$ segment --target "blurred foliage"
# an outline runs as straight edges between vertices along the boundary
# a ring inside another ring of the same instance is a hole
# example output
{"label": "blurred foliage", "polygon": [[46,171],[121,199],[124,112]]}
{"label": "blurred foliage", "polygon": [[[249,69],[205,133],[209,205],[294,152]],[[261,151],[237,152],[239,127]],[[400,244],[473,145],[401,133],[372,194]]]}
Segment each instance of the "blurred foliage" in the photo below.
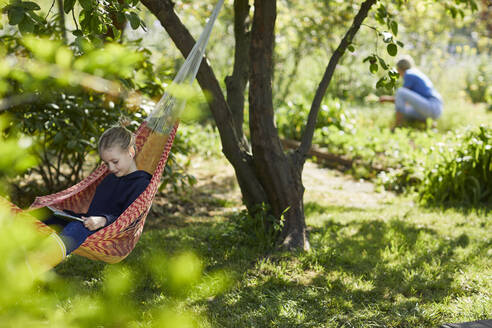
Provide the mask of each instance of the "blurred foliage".
{"label": "blurred foliage", "polygon": [[30,154],[31,151],[34,146],[32,138],[22,135],[16,137],[5,132],[11,128],[8,127],[8,118],[4,115],[0,117],[0,195],[5,195],[9,194],[8,185],[4,182],[8,179],[23,173],[28,169],[36,164],[36,158]]}
{"label": "blurred foliage", "polygon": [[419,195],[422,202],[427,205],[460,205],[471,206],[488,205],[492,204],[492,131],[491,127],[481,126],[477,129],[469,132],[463,135],[457,135],[457,143],[455,147],[443,152],[441,160],[430,169],[426,175],[422,185],[419,189]]}
{"label": "blurred foliage", "polygon": [[[280,106],[276,111],[277,127],[281,136],[288,139],[300,140],[310,108],[309,104],[301,99],[297,102],[288,102],[287,104]],[[326,129],[332,126],[338,131],[347,132],[352,131],[355,127],[355,121],[351,112],[346,110],[345,106],[338,100],[325,98],[321,106],[317,121],[316,128],[319,129]]]}
{"label": "blurred foliage", "polygon": [[489,105],[489,109],[492,110],[492,64],[488,57],[482,56],[477,66],[471,71],[469,71],[466,77],[466,85],[465,90],[472,102],[476,103],[483,102],[487,103]]}
{"label": "blurred foliage", "polygon": [[117,123],[119,117],[123,114],[129,117],[134,129],[145,114],[142,110],[126,103],[121,95],[124,91],[121,84],[108,81],[122,78],[122,82],[134,86],[134,82],[139,82],[133,76],[146,59],[145,52],[130,52],[127,48],[114,44],[109,44],[104,49],[90,48],[83,54],[76,56],[71,49],[60,42],[37,38],[30,36],[20,39],[4,36],[7,45],[2,51],[8,54],[2,64],[3,69],[0,75],[0,82],[6,87],[1,90],[3,109],[11,113],[11,126],[15,126],[18,130],[34,137],[39,145],[35,150],[41,165],[32,170],[40,175],[47,191],[51,192],[72,185],[80,180],[88,154],[94,151],[99,136],[106,128]]}
{"label": "blurred foliage", "polygon": [[137,5],[140,1],[136,0],[112,1],[80,0],[64,0],[62,8],[58,8],[58,13],[52,13],[54,2],[47,13],[42,13],[42,9],[40,5],[34,2],[18,0],[10,0],[8,5],[2,8],[3,13],[7,15],[9,24],[17,27],[22,34],[49,34],[50,30],[53,33],[59,34],[67,28],[59,25],[65,22],[59,19],[60,14],[68,14],[72,15],[76,28],[71,31],[76,43],[81,47],[84,40],[89,40],[93,43],[101,46],[104,38],[115,40],[119,39],[122,34],[122,29],[128,21],[132,29],[136,29],[140,27],[145,28],[145,23],[139,18]]}
{"label": "blurred foliage", "polygon": [[[5,284],[0,293],[0,327],[40,327],[159,327],[180,328],[199,327],[204,318],[185,304],[191,298],[198,302],[202,301],[221,293],[228,288],[229,279],[223,270],[205,273],[203,264],[199,257],[190,251],[183,251],[170,255],[159,252],[148,252],[152,255],[139,259],[139,265],[132,267],[121,263],[104,267],[98,279],[92,279],[78,276],[79,279],[68,280],[51,271],[34,280],[25,263],[25,255],[35,250],[41,239],[31,223],[23,217],[14,217],[3,203],[0,207],[0,253],[4,264],[0,269],[0,277]],[[152,289],[158,304],[142,304],[139,300],[142,290]]]}
{"label": "blurred foliage", "polygon": [[[0,32],[0,52],[5,59],[0,62],[0,94],[3,98],[0,109],[11,113],[11,125],[23,132],[35,137],[38,145],[35,152],[41,164],[29,172],[39,175],[44,187],[37,186],[40,181],[22,185],[17,192],[36,194],[57,191],[78,182],[86,171],[95,165],[92,154],[99,136],[106,128],[117,123],[121,114],[129,117],[132,123],[130,128],[134,130],[151,109],[152,99],[158,99],[174,73],[174,61],[164,62],[155,67],[152,63],[150,50],[141,46],[139,41],[128,41],[123,45],[110,42],[118,37],[113,27],[113,36],[107,29],[112,26],[111,19],[122,19],[121,15],[114,15],[115,10],[123,14],[133,28],[146,26],[135,13],[137,1],[121,2],[65,1],[65,13],[78,14],[80,28],[75,20],[76,29],[71,31],[74,36],[65,41],[59,20],[59,14],[52,12],[53,6],[47,11],[46,3],[12,1],[2,10],[11,27]],[[177,184],[185,183],[192,178],[175,173],[181,169],[171,161],[165,171],[170,174],[166,181]],[[175,147],[174,152],[178,152],[184,148]],[[17,30],[25,37],[18,37]],[[50,34],[50,39],[42,37]]]}
{"label": "blurred foliage", "polygon": [[[456,149],[456,145],[466,130],[479,124],[471,121],[462,113],[463,109],[459,103],[457,108],[448,108],[448,116],[438,123],[449,129],[433,128],[430,121],[425,124],[418,124],[414,122],[408,122],[406,127],[392,131],[388,128],[392,119],[393,109],[376,107],[349,108],[345,102],[333,101],[323,104],[323,110],[320,114],[319,126],[314,135],[313,142],[321,151],[352,161],[352,166],[347,172],[358,178],[369,179],[388,190],[393,190],[397,192],[407,192],[421,188],[427,174],[435,165],[439,164],[448,149]],[[277,119],[279,132],[282,137],[292,139],[299,140],[302,134],[303,122],[307,114],[307,109],[305,105],[291,104],[291,107],[282,107]],[[476,121],[486,119],[487,114]],[[454,121],[455,115],[458,120]]]}
{"label": "blurred foliage", "polygon": [[[442,56],[459,41],[452,36],[461,32],[469,44],[476,45],[475,39],[480,39],[480,49],[488,49],[482,41],[490,39],[481,32],[487,22],[475,20],[473,12],[478,8],[475,1],[454,1],[380,1],[371,13],[338,65],[328,88],[328,95],[350,101],[364,102],[366,97],[374,93],[378,94],[391,92],[398,84],[398,75],[393,68],[396,56],[402,53],[411,54],[426,70],[429,61],[440,63],[447,58]],[[347,29],[360,5],[357,1],[330,0],[322,2],[318,1],[297,3],[293,1],[280,1],[278,7],[276,48],[275,61],[274,93],[275,103],[280,104],[293,101],[301,95],[308,99],[312,98],[326,66],[341,37]],[[438,77],[442,70],[438,68],[435,74]]]}

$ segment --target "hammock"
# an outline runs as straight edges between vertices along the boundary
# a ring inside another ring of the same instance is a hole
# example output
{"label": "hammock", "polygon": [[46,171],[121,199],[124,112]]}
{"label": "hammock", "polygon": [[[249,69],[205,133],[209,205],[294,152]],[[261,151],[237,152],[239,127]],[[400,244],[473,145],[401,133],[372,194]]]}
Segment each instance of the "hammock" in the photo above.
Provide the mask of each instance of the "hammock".
{"label": "hammock", "polygon": [[[178,126],[180,113],[184,107],[186,100],[177,98],[166,92],[148,117],[136,131],[136,142],[137,154],[136,158],[137,168],[149,172],[152,176],[150,183],[146,189],[113,223],[88,237],[84,243],[73,252],[76,254],[94,260],[98,260],[110,263],[116,263],[128,256],[141,236],[146,217],[149,211],[160,181]],[[68,209],[78,213],[86,213],[94,194],[97,186],[109,172],[108,168],[105,164],[101,164],[87,177],[76,185],[57,193],[36,198],[30,209],[42,208],[49,205],[59,209]],[[219,0],[214,9],[201,35],[183,64],[171,85],[189,85],[194,81],[200,65],[214,23],[224,0]],[[36,221],[37,228],[43,232],[53,232],[50,228],[40,221]],[[18,211],[17,207],[12,210]]]}

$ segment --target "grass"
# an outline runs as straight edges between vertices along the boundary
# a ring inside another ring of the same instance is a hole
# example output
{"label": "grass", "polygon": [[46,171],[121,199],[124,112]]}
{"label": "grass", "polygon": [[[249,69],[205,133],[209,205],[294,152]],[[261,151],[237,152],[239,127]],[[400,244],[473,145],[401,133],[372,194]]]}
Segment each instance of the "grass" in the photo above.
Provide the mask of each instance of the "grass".
{"label": "grass", "polygon": [[[285,253],[260,249],[247,232],[238,230],[233,220],[241,206],[239,200],[224,202],[224,195],[237,193],[237,188],[225,177],[214,182],[219,186],[219,194],[206,183],[192,190],[184,197],[175,194],[168,203],[181,203],[182,211],[175,211],[169,208],[167,213],[154,213],[140,242],[124,263],[139,278],[130,295],[138,305],[139,327],[151,326],[146,319],[157,309],[176,301],[176,292],[160,282],[143,263],[156,254],[180,254],[185,250],[196,254],[203,264],[205,278],[218,273],[227,273],[227,279],[220,275],[223,292],[204,294],[200,290],[204,285],[200,283],[177,297],[180,309],[188,311],[197,316],[192,325],[199,327],[437,327],[446,322],[456,322],[492,318],[492,268],[490,264],[492,241],[489,236],[491,224],[487,213],[452,210],[443,211],[416,207],[410,198],[388,194],[383,198],[378,194],[373,206],[358,206],[357,202],[346,200],[344,204],[325,197],[322,190],[306,193],[306,218],[313,250],[308,253]],[[62,278],[78,286],[74,294],[59,298],[60,305],[67,304],[84,295],[97,295],[102,293],[107,269],[104,265],[74,256],[55,270]],[[223,172],[226,162],[215,159],[214,165],[206,166],[206,174]],[[330,182],[330,172],[325,181]]]}

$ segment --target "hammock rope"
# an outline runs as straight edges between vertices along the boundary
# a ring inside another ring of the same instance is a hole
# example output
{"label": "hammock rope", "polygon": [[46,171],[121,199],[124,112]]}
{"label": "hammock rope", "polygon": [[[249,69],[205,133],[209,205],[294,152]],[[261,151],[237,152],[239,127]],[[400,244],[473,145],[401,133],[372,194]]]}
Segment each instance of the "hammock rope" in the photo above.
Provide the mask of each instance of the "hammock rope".
{"label": "hammock rope", "polygon": [[[204,55],[206,46],[208,42],[215,21],[218,15],[224,0],[219,0],[212,13],[202,33],[187,57],[170,86],[171,91],[175,85],[191,85],[195,79]],[[166,91],[152,112],[147,119],[149,128],[157,132],[168,134],[179,117],[186,103],[186,99],[177,99],[170,93]]]}
{"label": "hammock rope", "polygon": [[[186,103],[186,99],[173,96],[171,92],[166,92],[161,98],[146,120],[139,127],[136,132],[137,155],[135,159],[138,169],[148,171],[152,176],[151,181],[146,189],[112,224],[99,230],[90,236],[86,240],[74,253],[94,260],[99,260],[109,263],[116,263],[122,260],[130,254],[141,235],[146,218],[161,180],[162,175],[179,123],[179,117]],[[106,164],[101,164],[87,177],[76,185],[57,193],[36,198],[30,209],[42,208],[49,205],[59,209],[67,209],[80,213],[86,212],[94,195],[97,186],[109,172]],[[194,81],[203,57],[212,29],[224,0],[219,0],[214,9],[202,33],[170,86],[190,85]],[[44,233],[48,233],[52,230],[40,221],[36,221],[39,230]]]}

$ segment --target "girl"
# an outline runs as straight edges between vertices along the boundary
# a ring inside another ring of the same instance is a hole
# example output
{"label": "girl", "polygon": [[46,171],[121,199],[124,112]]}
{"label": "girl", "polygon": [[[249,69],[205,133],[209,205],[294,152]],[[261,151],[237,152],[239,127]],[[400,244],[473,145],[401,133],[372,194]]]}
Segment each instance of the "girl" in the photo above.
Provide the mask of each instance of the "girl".
{"label": "girl", "polygon": [[69,221],[53,216],[43,222],[61,233],[53,234],[43,242],[39,251],[28,259],[28,263],[33,267],[37,267],[37,271],[45,271],[57,265],[69,254],[79,247],[87,238],[98,230],[114,222],[137,197],[145,190],[151,179],[151,174],[137,169],[135,161],[135,137],[129,130],[122,126],[115,126],[104,132],[98,143],[98,149],[100,157],[107,166],[110,172],[99,184],[89,207],[87,213],[74,213],[70,211],[64,211],[82,218],[84,222],[76,221]]}

